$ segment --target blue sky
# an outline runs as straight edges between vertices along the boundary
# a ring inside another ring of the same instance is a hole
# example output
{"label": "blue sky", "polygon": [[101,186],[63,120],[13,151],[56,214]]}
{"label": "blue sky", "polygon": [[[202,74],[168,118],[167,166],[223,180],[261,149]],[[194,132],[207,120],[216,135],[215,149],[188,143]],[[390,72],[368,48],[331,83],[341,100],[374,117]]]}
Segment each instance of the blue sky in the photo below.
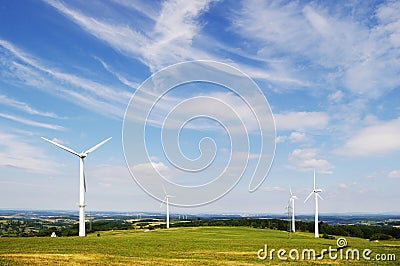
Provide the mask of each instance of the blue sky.
{"label": "blue sky", "polygon": [[[121,133],[125,110],[134,92],[149,76],[170,65],[190,60],[213,60],[234,66],[253,78],[269,102],[276,122],[276,154],[268,178],[255,193],[247,193],[249,179],[243,178],[231,192],[212,204],[192,209],[173,207],[173,212],[231,212],[284,213],[289,196],[289,185],[300,199],[296,206],[298,213],[313,213],[312,202],[302,203],[312,188],[312,168],[317,170],[317,183],[325,200],[320,202],[320,212],[399,212],[400,154],[400,1],[137,1],[119,0],[97,1],[28,1],[1,1],[0,9],[0,208],[59,209],[77,209],[79,159],[39,139],[43,136],[79,151],[84,151],[109,136],[114,138],[88,157],[86,164],[88,210],[160,211],[158,202],[141,190],[131,177],[124,158]],[[229,145],[223,139],[225,133],[201,127],[183,131],[184,152],[192,159],[198,156],[197,142],[203,135],[222,141],[219,147],[222,154]],[[217,96],[234,103],[233,96],[223,89],[210,86],[197,90],[189,87],[176,90],[166,101],[175,102],[197,94]],[[164,173],[177,174],[167,162],[158,158],[154,162]],[[155,158],[161,152],[156,133],[153,141],[148,141]],[[209,174],[220,169],[219,165],[210,169]]]}

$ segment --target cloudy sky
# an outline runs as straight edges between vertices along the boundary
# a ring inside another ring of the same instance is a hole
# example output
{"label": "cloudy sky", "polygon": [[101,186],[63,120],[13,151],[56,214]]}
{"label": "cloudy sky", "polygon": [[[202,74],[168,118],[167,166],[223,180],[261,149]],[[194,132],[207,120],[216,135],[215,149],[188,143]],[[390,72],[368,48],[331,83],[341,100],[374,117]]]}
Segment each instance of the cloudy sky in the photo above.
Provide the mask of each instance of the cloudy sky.
{"label": "cloudy sky", "polygon": [[[160,203],[142,190],[132,178],[125,161],[122,142],[122,128],[125,111],[133,94],[146,79],[169,65],[191,60],[211,60],[228,64],[240,70],[254,80],[268,101],[276,122],[276,149],[275,158],[268,177],[256,192],[248,193],[249,178],[245,176],[231,192],[213,203],[197,208],[172,208],[173,212],[223,212],[284,213],[289,196],[289,185],[298,197],[297,208],[298,213],[312,213],[313,202],[302,203],[312,188],[312,168],[317,171],[317,186],[323,190],[320,212],[399,212],[400,162],[400,1],[199,1],[146,1],[114,0],[85,2],[48,0],[28,1],[0,1],[0,209],[62,209],[77,210],[79,182],[78,178],[79,162],[77,158],[43,141],[40,136],[46,137],[81,152],[112,135],[112,140],[90,155],[86,161],[87,195],[87,210],[160,211]],[[190,158],[197,158],[199,138],[206,136],[217,141],[217,160],[199,180],[191,179],[189,183],[205,182],[223,168],[229,144],[223,138],[225,133],[217,124],[199,120],[182,134],[182,151]],[[190,97],[201,95],[219,98],[237,107],[236,112],[246,117],[247,113],[237,97],[223,88],[209,86],[194,88],[178,88],[162,99],[159,113]],[[147,136],[154,166],[163,173],[185,181],[185,176],[163,158],[155,122],[154,133]],[[145,176],[148,165],[139,162],[136,166]]]}

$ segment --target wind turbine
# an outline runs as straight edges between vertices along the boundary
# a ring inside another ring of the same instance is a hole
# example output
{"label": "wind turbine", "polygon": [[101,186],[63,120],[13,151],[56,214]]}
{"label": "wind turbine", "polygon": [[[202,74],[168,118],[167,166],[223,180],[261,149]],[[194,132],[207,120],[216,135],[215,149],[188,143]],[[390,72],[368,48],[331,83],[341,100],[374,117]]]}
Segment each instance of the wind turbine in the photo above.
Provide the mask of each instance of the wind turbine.
{"label": "wind turbine", "polygon": [[165,196],[160,206],[160,209],[165,201],[166,205],[166,227],[167,229],[170,228],[170,224],[169,209],[169,199],[170,197],[174,197],[175,196],[168,195],[164,189]]}
{"label": "wind turbine", "polygon": [[315,199],[315,238],[319,238],[318,219],[318,197],[323,200],[323,199],[318,193],[322,192],[322,189],[318,189],[317,190],[316,185],[315,168],[314,170],[314,186],[313,190],[308,196],[305,200],[304,202],[306,202],[314,193]]}
{"label": "wind turbine", "polygon": [[290,188],[290,195],[288,209],[291,205],[292,211],[292,217],[291,221],[292,227],[291,226],[292,232],[295,232],[295,200],[298,199],[296,195],[295,197],[292,193],[291,186]]}
{"label": "wind turbine", "polygon": [[55,142],[50,140],[43,137],[41,138],[46,141],[47,141],[56,146],[79,157],[80,161],[80,186],[79,193],[80,197],[79,202],[79,236],[84,236],[86,235],[85,230],[85,199],[86,185],[84,169],[84,158],[90,153],[94,151],[111,139],[112,137],[109,138],[101,142],[84,152],[80,153],[78,153],[73,150]]}

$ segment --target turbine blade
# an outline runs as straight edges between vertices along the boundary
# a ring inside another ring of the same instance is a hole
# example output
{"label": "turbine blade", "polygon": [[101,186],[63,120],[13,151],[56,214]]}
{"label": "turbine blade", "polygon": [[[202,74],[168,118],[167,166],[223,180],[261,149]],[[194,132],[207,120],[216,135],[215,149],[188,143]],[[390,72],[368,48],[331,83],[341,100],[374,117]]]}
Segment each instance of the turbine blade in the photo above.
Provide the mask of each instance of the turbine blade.
{"label": "turbine blade", "polygon": [[321,197],[323,196],[320,196],[317,192],[317,196],[322,200],[325,200]]}
{"label": "turbine blade", "polygon": [[88,150],[83,153],[87,153],[86,154],[93,152],[94,151],[104,144],[112,138],[113,137],[111,137],[107,139],[94,146]]}
{"label": "turbine blade", "polygon": [[316,179],[315,168],[314,170],[314,191],[316,187]]}
{"label": "turbine blade", "polygon": [[291,197],[288,201],[288,204],[287,209],[289,210],[292,206],[292,200]]}
{"label": "turbine blade", "polygon": [[291,186],[289,187],[290,191],[290,196],[292,197],[293,196],[291,188]]}
{"label": "turbine blade", "polygon": [[71,149],[64,146],[55,142],[50,140],[43,137],[40,137],[44,140],[54,145],[59,147],[60,148],[69,152],[75,155],[80,157],[80,154]]}
{"label": "turbine blade", "polygon": [[166,196],[167,197],[166,195],[160,205],[160,209],[162,207],[166,200]]}
{"label": "turbine blade", "polygon": [[304,203],[312,196],[313,192],[311,192],[307,197],[304,202]]}

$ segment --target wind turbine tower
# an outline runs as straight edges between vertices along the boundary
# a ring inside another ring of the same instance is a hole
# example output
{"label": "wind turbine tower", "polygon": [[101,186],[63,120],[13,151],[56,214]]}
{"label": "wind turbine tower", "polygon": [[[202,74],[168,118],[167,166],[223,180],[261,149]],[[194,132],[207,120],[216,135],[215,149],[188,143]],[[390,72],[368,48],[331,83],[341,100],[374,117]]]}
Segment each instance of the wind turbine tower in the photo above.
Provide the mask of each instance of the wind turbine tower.
{"label": "wind turbine tower", "polygon": [[175,197],[170,195],[168,195],[165,191],[165,196],[162,203],[161,204],[160,209],[165,201],[166,205],[166,228],[169,229],[170,227],[169,206],[169,198],[171,197]]}
{"label": "wind turbine tower", "polygon": [[42,139],[49,142],[54,145],[58,147],[79,157],[80,161],[80,186],[79,193],[80,197],[79,202],[79,236],[84,237],[82,236],[86,236],[85,229],[85,199],[86,185],[84,169],[84,160],[87,156],[90,153],[94,151],[111,139],[112,137],[109,138],[101,142],[84,152],[80,153],[78,153],[75,151],[62,145],[50,140],[43,137],[42,138]]}
{"label": "wind turbine tower", "polygon": [[316,181],[315,168],[314,171],[314,186],[313,190],[308,196],[305,200],[304,202],[306,202],[314,193],[315,199],[315,238],[319,238],[319,234],[318,215],[319,210],[318,209],[318,197],[323,200],[323,199],[318,193],[322,192],[322,189],[317,189],[316,186]]}
{"label": "wind turbine tower", "polygon": [[292,232],[295,232],[295,200],[298,199],[296,195],[295,197],[292,192],[291,188],[290,186],[290,191],[289,206],[291,206],[292,210],[291,224],[292,224],[291,228]]}

